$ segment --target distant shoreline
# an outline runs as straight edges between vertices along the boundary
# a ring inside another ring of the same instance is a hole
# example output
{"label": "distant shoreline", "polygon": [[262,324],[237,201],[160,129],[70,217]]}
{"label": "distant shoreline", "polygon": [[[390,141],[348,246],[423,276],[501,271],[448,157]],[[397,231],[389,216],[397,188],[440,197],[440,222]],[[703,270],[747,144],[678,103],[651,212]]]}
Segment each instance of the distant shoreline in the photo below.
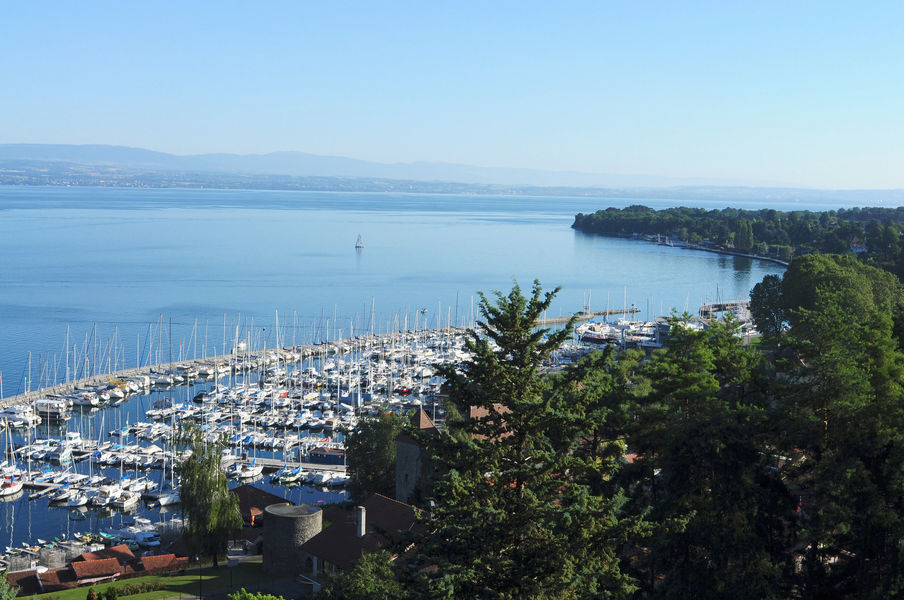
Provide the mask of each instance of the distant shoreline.
{"label": "distant shoreline", "polygon": [[590,235],[596,235],[645,242],[663,246],[684,249],[701,251],[729,256],[733,256],[768,262],[780,265],[787,268],[790,264],[790,261],[786,261],[772,257],[765,256],[709,247],[686,242],[672,243],[665,243],[654,240],[646,239],[640,236],[614,234],[608,233],[590,232],[579,229],[577,230]]}

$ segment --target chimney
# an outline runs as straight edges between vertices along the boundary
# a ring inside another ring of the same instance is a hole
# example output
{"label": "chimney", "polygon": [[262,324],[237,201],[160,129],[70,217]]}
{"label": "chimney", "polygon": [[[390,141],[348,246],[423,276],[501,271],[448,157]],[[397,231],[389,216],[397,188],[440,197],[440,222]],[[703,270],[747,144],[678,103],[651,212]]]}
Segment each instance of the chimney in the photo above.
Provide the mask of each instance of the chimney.
{"label": "chimney", "polygon": [[359,538],[363,538],[366,534],[366,511],[365,507],[361,506],[356,506],[356,514],[357,536]]}

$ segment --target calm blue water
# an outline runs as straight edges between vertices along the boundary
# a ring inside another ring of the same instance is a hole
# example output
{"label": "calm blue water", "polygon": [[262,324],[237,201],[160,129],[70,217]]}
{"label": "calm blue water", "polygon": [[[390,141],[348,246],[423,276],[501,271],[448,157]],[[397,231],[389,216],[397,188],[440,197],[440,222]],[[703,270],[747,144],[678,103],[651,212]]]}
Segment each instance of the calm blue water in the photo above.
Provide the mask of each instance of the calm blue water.
{"label": "calm blue water", "polygon": [[[65,377],[67,369],[79,373],[222,353],[238,337],[259,347],[276,345],[276,313],[281,343],[304,343],[365,332],[471,322],[479,291],[508,290],[516,279],[527,289],[536,277],[547,287],[562,286],[549,316],[578,312],[588,300],[595,310],[635,303],[646,317],[686,309],[693,312],[704,300],[743,298],[765,274],[781,272],[777,265],[632,241],[588,236],[569,229],[575,213],[639,202],[615,199],[141,189],[0,187],[0,367],[4,396]],[[121,516],[77,515],[25,497],[1,505],[0,546],[66,533],[118,526]],[[87,436],[139,419],[157,396],[152,395],[68,423]],[[331,495],[306,488],[265,487],[297,503],[331,499]],[[186,387],[163,393],[181,402],[195,392]],[[160,520],[167,515],[142,507],[139,513]],[[359,233],[367,246],[359,253],[353,246]],[[660,208],[677,204],[660,200],[645,203]]]}
{"label": "calm blue water", "polygon": [[[622,199],[508,197],[202,190],[152,190],[109,188],[0,187],[0,366],[4,396],[24,391],[31,370],[30,387],[66,376],[67,327],[70,372],[100,369],[222,353],[238,335],[260,347],[276,344],[275,318],[279,314],[281,340],[299,343],[364,332],[469,321],[474,315],[477,291],[508,290],[515,279],[526,289],[536,277],[547,287],[563,287],[550,313],[565,314],[579,310],[588,299],[595,310],[635,303],[648,315],[695,308],[705,299],[742,297],[766,274],[781,270],[775,265],[624,240],[586,236],[569,229],[575,213],[630,203]],[[353,244],[360,233],[367,247],[356,253]],[[660,200],[647,203],[661,208],[675,203]]]}

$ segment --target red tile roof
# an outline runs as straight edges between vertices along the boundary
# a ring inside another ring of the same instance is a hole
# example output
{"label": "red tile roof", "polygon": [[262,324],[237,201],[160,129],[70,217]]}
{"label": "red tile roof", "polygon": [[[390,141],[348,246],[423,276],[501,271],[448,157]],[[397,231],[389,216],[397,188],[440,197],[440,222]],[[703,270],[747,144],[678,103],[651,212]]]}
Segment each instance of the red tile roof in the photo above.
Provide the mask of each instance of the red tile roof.
{"label": "red tile roof", "polygon": [[416,415],[414,424],[417,429],[422,432],[436,432],[438,431],[435,425],[422,407]]}
{"label": "red tile roof", "polygon": [[136,558],[134,554],[128,546],[124,544],[120,544],[94,552],[86,552],[75,558],[72,562],[81,561],[93,561],[111,558],[116,558],[121,565],[132,561]]}
{"label": "red tile roof", "polygon": [[70,568],[65,567],[63,568],[48,570],[42,573],[38,573],[42,589],[46,592],[75,587],[78,585],[74,574]]}
{"label": "red tile roof", "polygon": [[109,576],[121,573],[121,566],[117,558],[111,558],[83,561],[75,561],[71,563],[71,568],[77,580]]}
{"label": "red tile roof", "polygon": [[30,570],[13,572],[6,572],[6,579],[10,586],[19,588],[19,594],[25,596],[29,596],[41,593],[44,591],[41,586],[37,571],[33,569]]}
{"label": "red tile roof", "polygon": [[141,557],[139,560],[144,571],[150,572],[183,568],[188,564],[188,557],[177,558],[174,554],[165,554],[163,555],[158,555]]}

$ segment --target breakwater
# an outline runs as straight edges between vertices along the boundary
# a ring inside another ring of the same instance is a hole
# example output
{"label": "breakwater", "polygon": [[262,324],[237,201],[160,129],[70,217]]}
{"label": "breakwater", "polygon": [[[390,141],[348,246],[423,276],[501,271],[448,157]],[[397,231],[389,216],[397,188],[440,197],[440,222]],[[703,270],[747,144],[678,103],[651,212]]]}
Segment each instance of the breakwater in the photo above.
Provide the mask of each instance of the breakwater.
{"label": "breakwater", "polygon": [[124,380],[139,377],[152,377],[157,374],[170,373],[180,370],[198,369],[212,365],[226,366],[233,372],[237,367],[255,371],[275,363],[296,363],[320,357],[330,356],[348,351],[371,352],[381,348],[393,348],[404,343],[412,336],[440,335],[454,337],[462,335],[469,328],[461,327],[451,327],[435,330],[424,330],[383,334],[370,334],[328,342],[267,349],[234,351],[228,354],[180,360],[124,369],[102,374],[96,374],[39,388],[15,395],[0,398],[0,409],[27,404],[49,395],[65,395],[78,388],[89,388],[108,385],[112,381]]}

